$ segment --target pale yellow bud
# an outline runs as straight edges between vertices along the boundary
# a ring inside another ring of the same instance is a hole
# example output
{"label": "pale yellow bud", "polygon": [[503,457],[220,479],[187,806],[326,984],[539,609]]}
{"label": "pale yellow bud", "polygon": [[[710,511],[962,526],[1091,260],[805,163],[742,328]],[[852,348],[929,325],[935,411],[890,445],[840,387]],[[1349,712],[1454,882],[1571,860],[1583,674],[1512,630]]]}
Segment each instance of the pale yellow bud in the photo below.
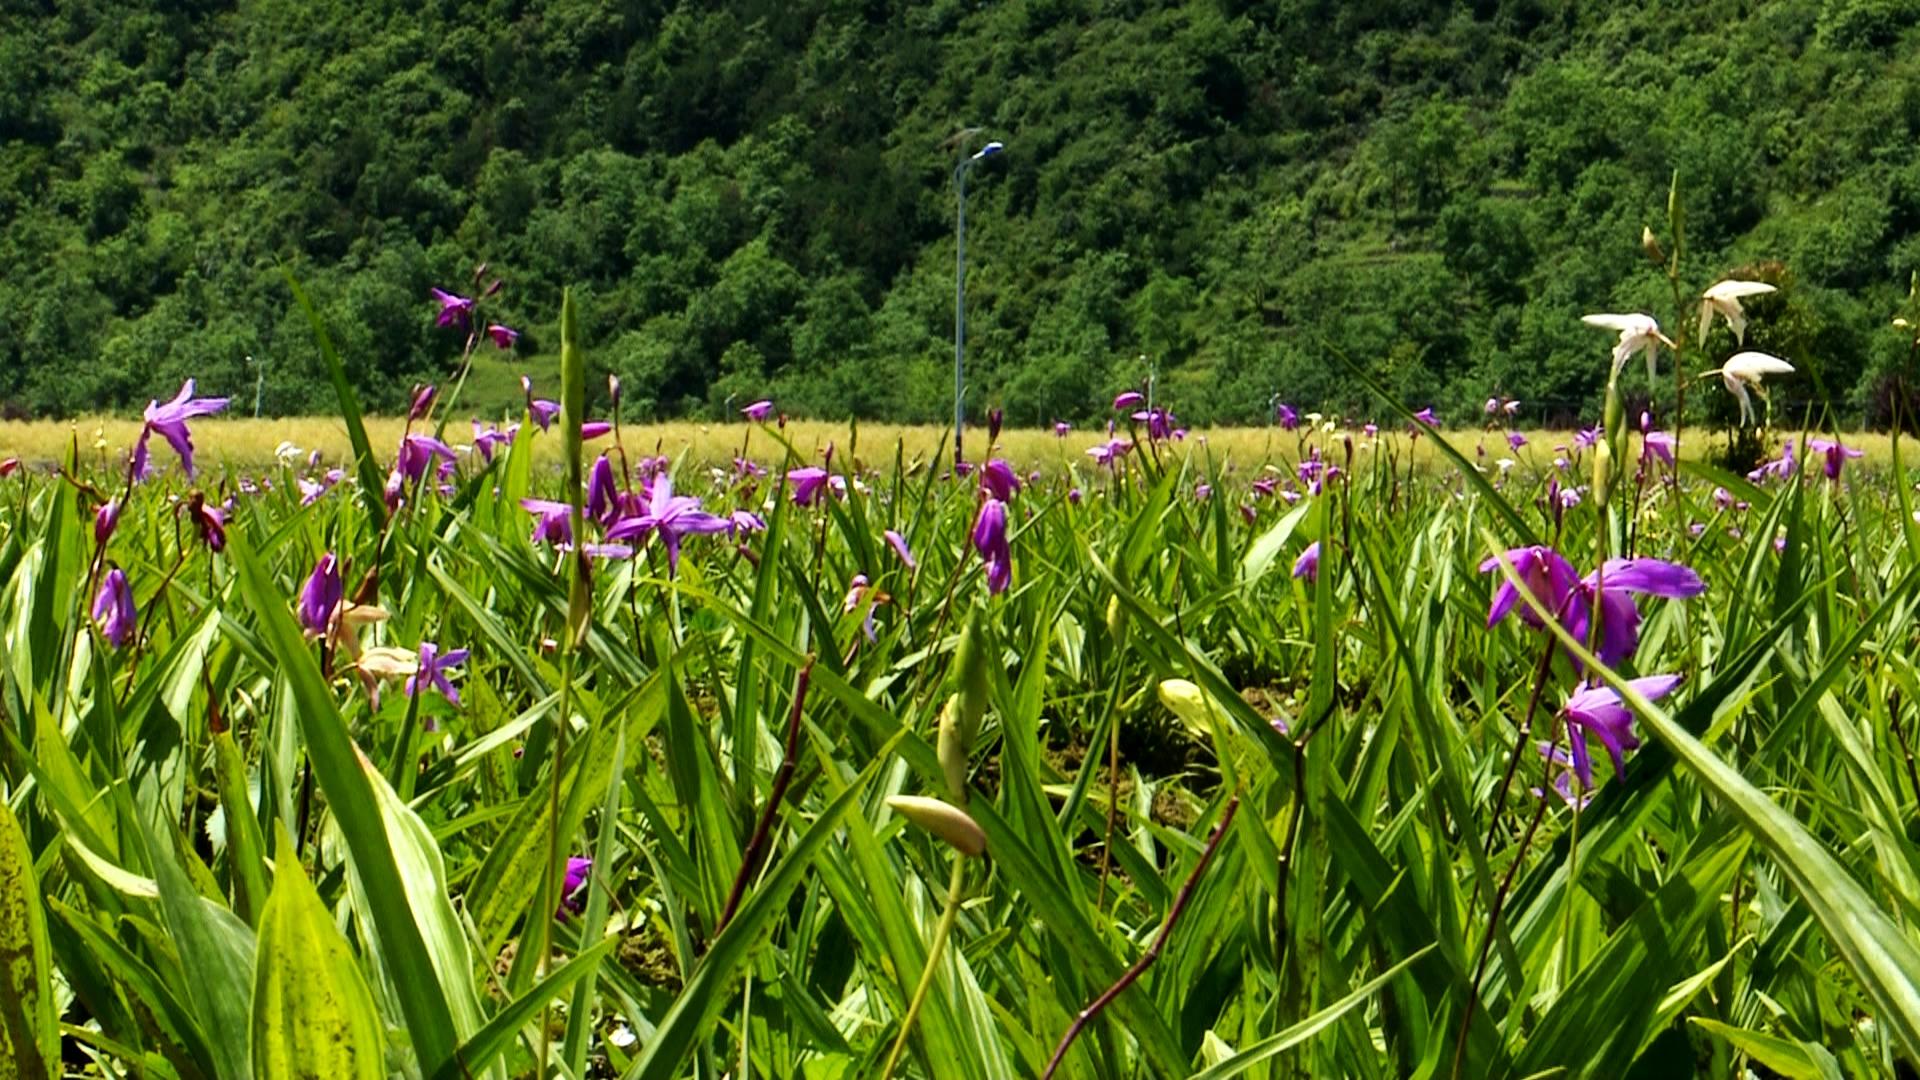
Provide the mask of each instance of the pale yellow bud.
{"label": "pale yellow bud", "polygon": [[1643,225],[1643,232],[1641,240],[1643,250],[1652,264],[1658,267],[1664,267],[1666,263],[1666,257],[1657,239],[1649,227]]}
{"label": "pale yellow bud", "polygon": [[1604,437],[1595,444],[1592,475],[1592,487],[1594,498],[1597,504],[1604,507],[1609,497],[1612,468],[1612,450],[1609,442]]}
{"label": "pale yellow bud", "polygon": [[1211,700],[1198,685],[1188,680],[1175,678],[1161,681],[1158,686],[1158,695],[1163,705],[1176,715],[1196,738],[1207,739],[1211,734],[1211,718],[1216,712]]}
{"label": "pale yellow bud", "polygon": [[887,800],[889,807],[913,824],[935,835],[965,856],[976,857],[984,853],[987,843],[986,836],[975,821],[963,810],[945,801],[926,796],[890,796]]}

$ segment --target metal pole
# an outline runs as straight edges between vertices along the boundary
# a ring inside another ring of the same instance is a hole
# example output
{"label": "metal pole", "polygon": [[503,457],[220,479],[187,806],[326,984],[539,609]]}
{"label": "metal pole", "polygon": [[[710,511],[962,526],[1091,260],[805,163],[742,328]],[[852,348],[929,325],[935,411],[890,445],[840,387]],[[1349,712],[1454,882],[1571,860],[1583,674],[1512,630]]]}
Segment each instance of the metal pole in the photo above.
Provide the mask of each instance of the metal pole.
{"label": "metal pole", "polygon": [[954,442],[956,467],[965,461],[962,447],[964,377],[963,373],[965,321],[964,310],[965,251],[965,218],[964,214],[965,182],[969,161],[964,161],[954,170],[957,193],[956,240],[956,289],[954,387]]}

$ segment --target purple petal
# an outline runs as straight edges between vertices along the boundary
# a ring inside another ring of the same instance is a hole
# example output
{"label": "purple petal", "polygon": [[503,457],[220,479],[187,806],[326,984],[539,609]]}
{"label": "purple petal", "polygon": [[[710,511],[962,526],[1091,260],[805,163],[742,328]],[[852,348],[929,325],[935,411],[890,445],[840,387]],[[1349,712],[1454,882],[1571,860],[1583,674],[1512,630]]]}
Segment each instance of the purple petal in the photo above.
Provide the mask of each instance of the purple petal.
{"label": "purple petal", "polygon": [[1644,593],[1665,598],[1684,599],[1699,595],[1706,589],[1704,583],[1696,573],[1688,567],[1655,559],[1609,559],[1598,576],[1589,574],[1584,583],[1591,587],[1597,584],[1606,591],[1621,590]]}

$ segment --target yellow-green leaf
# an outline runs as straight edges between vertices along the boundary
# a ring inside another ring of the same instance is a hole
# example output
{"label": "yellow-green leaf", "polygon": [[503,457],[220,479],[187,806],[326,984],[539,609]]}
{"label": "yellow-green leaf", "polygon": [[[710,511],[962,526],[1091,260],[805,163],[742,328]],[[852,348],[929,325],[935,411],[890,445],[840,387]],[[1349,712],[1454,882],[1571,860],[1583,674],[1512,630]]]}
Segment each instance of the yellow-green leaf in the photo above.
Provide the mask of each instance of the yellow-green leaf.
{"label": "yellow-green leaf", "polygon": [[32,853],[18,823],[4,800],[0,800],[0,1080],[50,1076],[49,1064],[58,1061],[58,1029],[49,976],[50,958],[44,912],[34,871]]}
{"label": "yellow-green leaf", "polygon": [[376,1080],[384,1074],[381,1027],[369,987],[324,904],[300,867],[297,851],[283,833],[277,852],[275,882],[261,921],[252,1016],[253,1063],[256,1074],[263,1077]]}

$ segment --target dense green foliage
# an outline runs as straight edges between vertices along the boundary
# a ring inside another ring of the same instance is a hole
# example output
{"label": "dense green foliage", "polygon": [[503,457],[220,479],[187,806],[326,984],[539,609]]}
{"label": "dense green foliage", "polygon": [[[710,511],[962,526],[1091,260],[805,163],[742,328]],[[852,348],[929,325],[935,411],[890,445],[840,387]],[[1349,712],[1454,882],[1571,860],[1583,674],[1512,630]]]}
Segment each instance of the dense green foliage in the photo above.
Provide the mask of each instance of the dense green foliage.
{"label": "dense green foliage", "polygon": [[[1920,526],[1897,450],[1877,468],[1817,441],[1750,482],[1692,462],[1675,469],[1622,421],[1563,469],[1530,452],[1483,476],[1443,434],[1302,429],[1277,440],[1274,471],[1201,442],[1117,440],[1105,466],[1061,445],[961,475],[895,447],[846,446],[820,468],[770,424],[740,427],[749,469],[647,455],[648,428],[614,429],[583,450],[584,363],[567,305],[559,430],[526,419],[508,447],[441,452],[418,432],[372,444],[348,389],[338,415],[362,455],[342,476],[293,452],[267,477],[182,476],[191,401],[151,421],[157,471],[146,480],[118,454],[49,469],[0,462],[0,1074],[172,1078],[791,1077],[818,1080],[1394,1077],[1888,1076],[1920,1059],[1920,861],[1911,727],[1920,693]],[[1460,471],[1412,467],[1415,444],[1448,456]],[[223,431],[210,421],[196,431],[204,470]],[[534,455],[563,444],[566,481]]]}
{"label": "dense green foliage", "polygon": [[328,394],[303,319],[289,311],[283,266],[310,284],[371,407],[393,410],[412,380],[449,369],[460,345],[429,322],[428,285],[461,288],[480,259],[508,280],[502,311],[531,357],[552,353],[559,286],[575,282],[597,360],[624,375],[636,409],[711,415],[732,395],[775,395],[796,412],[937,419],[950,392],[953,131],[975,123],[1010,149],[980,169],[970,190],[973,404],[1002,403],[1019,424],[1088,416],[1112,392],[1156,372],[1198,422],[1259,420],[1275,390],[1302,408],[1358,404],[1328,348],[1365,360],[1403,396],[1457,414],[1493,392],[1527,399],[1531,423],[1567,420],[1596,399],[1604,342],[1576,318],[1595,308],[1677,315],[1665,281],[1640,253],[1642,224],[1666,233],[1666,190],[1678,170],[1695,288],[1733,271],[1786,286],[1758,310],[1758,343],[1811,375],[1786,393],[1876,417],[1876,380],[1906,355],[1884,324],[1920,258],[1920,4],[1910,0],[1611,5],[1551,3],[1128,2],[599,4],[571,0],[409,5],[364,0],[33,4],[12,0],[0,39],[0,404],[35,412],[136,407],[186,373],[245,401],[262,358],[267,411],[324,408]]}

